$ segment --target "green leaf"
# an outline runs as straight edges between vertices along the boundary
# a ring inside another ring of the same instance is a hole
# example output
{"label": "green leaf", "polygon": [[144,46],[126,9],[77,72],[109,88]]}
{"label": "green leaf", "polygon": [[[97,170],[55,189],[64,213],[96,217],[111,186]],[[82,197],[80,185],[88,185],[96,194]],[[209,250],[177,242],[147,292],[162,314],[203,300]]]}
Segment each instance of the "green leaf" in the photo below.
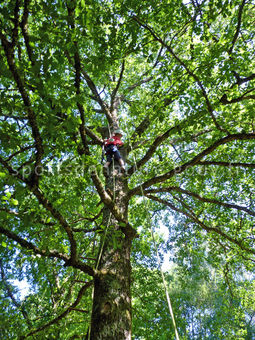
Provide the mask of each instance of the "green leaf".
{"label": "green leaf", "polygon": [[11,199],[10,203],[11,201],[11,205],[12,204],[16,206],[19,204],[18,200],[16,199]]}
{"label": "green leaf", "polygon": [[6,248],[7,247],[7,243],[3,241],[1,243],[2,247]]}
{"label": "green leaf", "polygon": [[5,172],[0,172],[0,178],[5,178],[7,175]]}

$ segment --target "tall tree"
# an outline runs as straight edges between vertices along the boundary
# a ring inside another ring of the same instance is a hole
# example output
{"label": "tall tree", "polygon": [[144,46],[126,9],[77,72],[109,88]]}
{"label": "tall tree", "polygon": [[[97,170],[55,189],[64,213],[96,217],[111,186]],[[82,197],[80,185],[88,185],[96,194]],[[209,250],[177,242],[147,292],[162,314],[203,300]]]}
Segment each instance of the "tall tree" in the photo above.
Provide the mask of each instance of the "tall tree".
{"label": "tall tree", "polygon": [[[180,257],[185,259],[192,247],[219,266],[224,264],[226,282],[231,279],[230,271],[251,272],[254,264],[254,154],[255,150],[254,111],[254,4],[250,1],[189,1],[171,0],[138,2],[134,1],[60,1],[10,0],[0,5],[1,73],[0,87],[1,105],[0,135],[1,141],[1,204],[0,208],[2,247],[1,272],[4,283],[1,289],[24,319],[22,327],[15,331],[11,322],[1,332],[6,336],[66,338],[111,339],[131,339],[132,318],[131,297],[131,251],[135,257],[145,253],[152,256],[152,247],[147,216],[154,211],[161,211],[161,218],[167,220],[172,213],[177,227],[169,226]],[[121,151],[127,165],[127,173],[122,173],[115,161],[107,174],[103,175],[100,160],[102,140],[119,127],[124,130],[125,144]],[[10,279],[26,277],[37,294],[29,296],[21,305],[10,289]],[[148,204],[140,204],[141,195]]]}

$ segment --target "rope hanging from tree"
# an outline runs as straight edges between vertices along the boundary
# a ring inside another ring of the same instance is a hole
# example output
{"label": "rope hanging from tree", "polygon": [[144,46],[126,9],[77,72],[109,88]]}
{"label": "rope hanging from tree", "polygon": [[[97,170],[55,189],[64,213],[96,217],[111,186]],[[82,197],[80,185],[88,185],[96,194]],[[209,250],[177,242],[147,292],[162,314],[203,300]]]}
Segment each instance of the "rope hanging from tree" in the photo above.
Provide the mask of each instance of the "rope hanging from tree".
{"label": "rope hanging from tree", "polygon": [[[165,278],[164,272],[163,272],[160,260],[159,253],[154,234],[150,217],[148,202],[146,199],[143,188],[141,182],[139,185],[141,189],[141,193],[143,198],[144,206],[147,213],[146,216],[147,222],[150,227],[150,230],[154,246],[154,247],[156,251],[157,260],[161,275],[167,301],[169,311],[172,321],[174,327],[176,340],[180,340],[177,327],[171,302],[171,300],[168,291],[167,284]],[[136,158],[134,153],[133,152],[133,157],[134,161],[135,169],[138,170]],[[132,153],[133,150],[132,143],[130,143],[129,138],[128,136],[128,144]],[[126,130],[127,132],[127,127],[125,119],[124,119]]]}
{"label": "rope hanging from tree", "polygon": [[[166,297],[167,302],[169,311],[172,321],[174,327],[176,340],[180,340],[176,323],[172,306],[170,297],[168,291],[167,284],[165,278],[164,272],[163,272],[160,260],[159,253],[155,238],[151,221],[150,216],[148,202],[144,193],[141,183],[138,185],[140,186],[144,204],[145,209],[147,212],[146,216],[147,222],[150,227],[150,230],[155,250],[156,250],[156,254],[157,260],[161,275]],[[96,271],[98,268],[99,264],[102,254],[105,241],[109,227],[112,215],[112,213],[110,212],[107,225],[106,226],[102,240],[102,242],[96,266]],[[115,171],[113,170],[113,200],[115,203]],[[135,169],[138,170],[136,158],[134,154],[133,155]],[[131,151],[133,151],[132,144],[129,140],[129,136],[128,138],[128,144],[130,148]],[[88,334],[88,339],[90,340],[90,336],[91,326],[90,324]],[[108,125],[109,135],[111,135],[109,124]],[[114,163],[114,156],[113,158],[113,169],[114,169],[115,164]],[[93,301],[94,290],[92,292],[92,299]],[[127,125],[126,127],[126,132],[127,130]]]}
{"label": "rope hanging from tree", "polygon": [[[95,270],[97,270],[101,259],[105,242],[105,241],[110,224],[112,215],[112,211],[111,213],[110,211],[108,221],[103,235],[100,249],[96,265]],[[115,202],[115,172],[113,171],[113,202]],[[89,323],[88,336],[88,340],[91,340],[91,322]],[[92,300],[93,302],[94,294],[94,286],[92,289]],[[108,123],[109,137],[111,134],[109,125]],[[115,165],[114,160],[114,156],[113,158],[113,168],[114,170]],[[91,319],[92,315],[92,313],[90,317]]]}

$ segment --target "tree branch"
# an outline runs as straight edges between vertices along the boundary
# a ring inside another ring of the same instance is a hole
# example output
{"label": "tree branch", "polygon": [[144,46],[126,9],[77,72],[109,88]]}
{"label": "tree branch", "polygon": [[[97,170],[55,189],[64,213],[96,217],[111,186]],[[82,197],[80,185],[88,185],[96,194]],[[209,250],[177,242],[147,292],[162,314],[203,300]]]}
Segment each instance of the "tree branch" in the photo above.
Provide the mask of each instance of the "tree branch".
{"label": "tree branch", "polygon": [[[153,76],[152,76],[145,78],[145,76],[151,72],[157,65],[159,61],[159,58],[163,50],[163,46],[160,47],[160,48],[157,56],[153,66],[139,77],[142,78],[137,82],[132,85],[128,86],[125,90],[126,92],[130,92],[134,90],[136,88],[146,83],[150,82],[153,78]],[[120,99],[125,100],[125,98],[122,94]]]}
{"label": "tree branch", "polygon": [[46,257],[53,258],[57,258],[66,262],[66,261],[70,260],[66,254],[62,254],[54,250],[41,250],[32,243],[22,238],[11,231],[1,226],[0,227],[0,233],[6,236],[10,239],[18,243],[21,247],[26,249],[27,250],[32,250],[34,254],[37,254]]}
{"label": "tree branch", "polygon": [[23,248],[27,250],[31,250],[34,254],[40,255],[44,257],[51,258],[56,258],[64,261],[65,262],[65,266],[71,266],[75,268],[79,269],[88,274],[92,276],[94,276],[94,270],[89,266],[77,260],[76,262],[71,261],[71,258],[69,257],[65,254],[59,253],[58,251],[54,250],[42,250],[37,247],[31,242],[28,241],[17,235],[11,231],[1,226],[0,227],[0,234],[2,234],[6,236],[10,239],[16,242]]}
{"label": "tree branch", "polygon": [[6,160],[4,160],[0,155],[0,162],[7,171],[8,171],[11,176],[16,177],[21,181],[24,182],[24,178],[19,174],[18,170],[13,169],[8,163]]}
{"label": "tree branch", "polygon": [[56,218],[64,229],[68,237],[70,244],[71,251],[71,255],[70,259],[72,265],[75,263],[77,259],[77,246],[76,241],[74,237],[72,229],[64,218],[59,212],[58,210],[53,207],[52,203],[47,200],[43,195],[39,188],[34,188],[32,191],[37,198],[40,204],[41,203],[44,207],[44,208],[50,212],[51,212],[52,216]]}
{"label": "tree branch", "polygon": [[236,79],[236,83],[235,83],[230,87],[233,88],[235,84],[236,85],[240,85],[239,86],[243,84],[244,83],[249,82],[249,81],[254,79],[255,78],[255,74],[254,73],[247,77],[243,78],[241,78],[239,74],[235,71],[233,71],[234,75]]}
{"label": "tree branch", "polygon": [[31,191],[37,198],[40,204],[42,204],[44,208],[50,212],[54,218],[58,219],[57,220],[64,229],[68,237],[70,244],[71,252],[70,263],[73,265],[77,260],[77,248],[76,241],[74,237],[72,229],[64,218],[59,212],[58,210],[53,207],[52,203],[47,200],[43,195],[41,191],[38,186],[31,186],[31,185],[30,181],[25,179],[15,170],[10,166],[9,167],[8,162],[7,162],[0,157],[0,161],[8,171],[11,176],[16,177],[22,181],[22,182],[26,183]]}
{"label": "tree branch", "polygon": [[113,118],[108,107],[105,102],[104,102],[100,96],[94,83],[90,77],[85,71],[83,68],[81,68],[81,72],[85,79],[87,84],[94,96],[94,98],[99,104],[103,112],[107,118],[110,126],[113,126],[114,124]]}
{"label": "tree branch", "polygon": [[28,7],[30,3],[30,0],[24,0],[24,7],[22,19],[21,24],[21,28],[22,34],[24,38],[25,44],[27,51],[28,57],[33,66],[34,64],[34,58],[33,51],[30,45],[30,39],[28,33],[27,25],[28,21],[29,11]]}
{"label": "tree branch", "polygon": [[[242,96],[228,100],[227,96],[225,93],[220,99],[220,103],[225,104],[223,105],[230,104],[240,102],[246,100],[251,100],[255,99],[255,95],[246,95],[246,93],[242,95]],[[254,89],[253,89],[248,92],[254,91]]]}
{"label": "tree branch", "polygon": [[139,86],[140,86],[151,81],[153,78],[153,76],[152,76],[145,78],[145,76],[151,72],[157,65],[159,61],[159,57],[160,57],[163,50],[163,46],[160,47],[160,48],[157,56],[153,66],[151,68],[141,75],[141,80],[137,82],[132,85],[128,86],[125,90],[128,92],[130,92],[132,91]]}
{"label": "tree branch", "polygon": [[128,174],[131,175],[137,170],[141,168],[144,164],[148,162],[149,158],[150,160],[151,158],[155,152],[158,146],[162,143],[174,132],[180,130],[181,124],[179,124],[169,129],[164,133],[156,137],[156,138],[148,150],[143,158],[138,161],[135,165],[128,170]]}
{"label": "tree branch", "polygon": [[130,141],[132,146],[129,145],[127,149],[127,153],[129,153],[135,147],[136,141],[137,138],[141,137],[141,136],[144,132],[150,125],[151,122],[149,118],[147,117],[146,116],[136,128],[132,135],[131,134]]}
{"label": "tree branch", "polygon": [[26,335],[21,337],[21,339],[26,339],[26,338],[35,334],[45,329],[58,322],[62,319],[72,311],[75,310],[76,307],[80,302],[86,290],[93,285],[93,281],[89,281],[91,282],[86,283],[80,290],[78,294],[76,299],[73,304],[68,307],[67,309],[54,319],[49,322],[46,324],[31,332]]}
{"label": "tree branch", "polygon": [[[81,122],[79,126],[79,130],[82,142],[83,148],[83,152],[88,155],[90,152],[87,143],[85,125],[85,115],[83,105],[77,99],[76,104],[80,113]],[[79,96],[81,92],[80,88],[81,78],[81,64],[77,41],[74,41],[74,47],[75,51],[74,56],[75,81],[76,95]],[[68,12],[68,16],[71,22],[71,29],[74,30],[75,28],[74,16],[75,6],[71,7],[67,5]]]}
{"label": "tree branch", "polygon": [[94,144],[101,145],[103,144],[103,140],[99,137],[91,130],[87,127],[85,125],[84,129],[85,127],[86,134],[96,143]]}
{"label": "tree branch", "polygon": [[33,112],[29,97],[26,91],[25,87],[17,69],[14,60],[14,53],[12,48],[10,44],[4,35],[0,31],[0,36],[7,60],[10,72],[11,72],[21,95],[27,112],[28,120],[32,130],[32,134],[35,142],[36,151],[34,169],[31,178],[31,185],[38,184],[39,176],[36,170],[38,166],[40,166],[42,158],[44,153],[42,140],[36,120],[35,113]]}
{"label": "tree branch", "polygon": [[129,197],[136,194],[141,192],[141,185],[143,189],[145,189],[154,184],[160,183],[174,176],[174,175],[182,173],[187,169],[196,165],[206,156],[210,154],[220,146],[228,143],[235,140],[246,140],[255,139],[255,133],[242,133],[238,134],[233,134],[219,139],[210,146],[198,154],[189,161],[175,168],[164,174],[150,179],[143,183],[143,184],[136,187],[129,192]]}
{"label": "tree branch", "polygon": [[210,227],[206,225],[202,222],[199,219],[195,214],[191,214],[185,211],[178,208],[171,203],[165,200],[164,200],[152,195],[146,195],[146,197],[171,208],[173,210],[180,213],[189,218],[194,222],[199,225],[202,229],[208,232],[212,232],[221,236],[225,239],[229,240],[232,243],[236,245],[241,249],[249,253],[254,254],[255,254],[255,250],[247,247],[243,245],[241,240],[238,240],[230,236],[217,227]]}
{"label": "tree branch", "polygon": [[233,49],[236,42],[238,38],[240,31],[242,19],[243,8],[244,8],[246,0],[243,0],[239,7],[238,14],[238,21],[236,31],[234,36],[232,40],[232,44],[228,51],[228,54],[232,54]]}
{"label": "tree branch", "polygon": [[135,88],[144,84],[152,80],[153,78],[151,75],[150,77],[142,79],[132,85],[128,87],[127,88],[126,90],[130,92],[134,90]]}
{"label": "tree branch", "polygon": [[21,148],[17,151],[9,156],[6,160],[6,162],[8,162],[14,157],[25,151],[29,150],[35,147],[35,145],[30,145],[32,146],[23,147]]}
{"label": "tree branch", "polygon": [[[169,129],[163,134],[156,137],[156,138],[150,147],[147,151],[144,157],[138,161],[135,165],[128,170],[128,174],[131,175],[137,170],[139,169],[150,160],[153,155],[157,149],[157,147],[161,144],[176,130],[179,132],[182,128],[186,122],[187,121],[184,121],[179,124]],[[205,130],[197,133],[191,136],[190,137],[191,140],[195,140],[196,142],[196,138],[206,133],[212,131],[210,130]],[[183,141],[183,138],[179,138],[171,141],[168,143],[174,147],[175,149],[174,143],[181,141]],[[130,151],[135,148],[135,146],[133,147],[130,146]]]}
{"label": "tree branch", "polygon": [[12,39],[11,46],[13,49],[15,45],[16,45],[18,37],[19,18],[20,2],[20,0],[16,0],[14,11],[14,27],[12,31]]}
{"label": "tree branch", "polygon": [[153,30],[153,29],[146,24],[142,23],[140,19],[137,16],[133,15],[132,18],[134,20],[142,27],[144,27],[154,38],[157,41],[163,46],[167,49],[167,50],[186,71],[194,80],[196,82],[200,89],[204,98],[210,115],[215,125],[218,130],[226,132],[219,124],[216,119],[214,115],[213,109],[209,99],[206,91],[202,83],[196,74],[192,71],[190,69],[183,60],[180,59],[169,45],[166,43],[159,37],[157,35]]}
{"label": "tree branch", "polygon": [[255,216],[255,212],[245,207],[241,206],[231,203],[222,202],[216,199],[206,198],[208,197],[203,197],[198,194],[197,193],[182,189],[182,188],[174,186],[170,187],[162,188],[149,189],[145,191],[146,195],[148,193],[164,193],[168,192],[169,193],[173,191],[179,192],[191,197],[193,197],[203,202],[216,204],[217,205],[232,209],[243,211],[247,213],[252,216]]}
{"label": "tree branch", "polygon": [[72,308],[73,311],[75,311],[88,314],[89,312],[90,311],[76,308]]}
{"label": "tree branch", "polygon": [[255,163],[247,163],[233,162],[215,161],[200,161],[195,165],[214,165],[227,167],[231,168],[232,167],[242,167],[255,169]]}
{"label": "tree branch", "polygon": [[119,100],[116,101],[116,96],[121,83],[124,72],[125,66],[125,59],[122,63],[121,68],[121,70],[117,84],[113,91],[111,95],[111,99],[110,110],[111,112],[117,109],[116,105],[118,104]]}
{"label": "tree branch", "polygon": [[[81,65],[81,73],[83,76],[87,84],[93,95],[93,99],[99,104],[101,108],[101,112],[104,113],[110,125],[112,126],[114,125],[114,121],[109,109],[107,105],[102,99],[96,87],[96,86],[91,78]],[[64,52],[64,53],[70,64],[73,66],[73,63],[69,53],[66,49]]]}

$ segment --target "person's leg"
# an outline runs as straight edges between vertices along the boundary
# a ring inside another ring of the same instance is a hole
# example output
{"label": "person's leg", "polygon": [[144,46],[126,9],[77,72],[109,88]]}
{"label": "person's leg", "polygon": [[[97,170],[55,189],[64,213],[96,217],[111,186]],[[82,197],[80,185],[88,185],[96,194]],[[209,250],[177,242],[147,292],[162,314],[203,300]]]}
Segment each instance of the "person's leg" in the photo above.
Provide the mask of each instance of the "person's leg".
{"label": "person's leg", "polygon": [[107,161],[104,165],[104,168],[108,168],[110,166],[111,162]]}
{"label": "person's leg", "polygon": [[106,163],[104,164],[104,168],[108,168],[110,165],[112,161],[113,153],[113,147],[112,145],[108,145],[107,147],[106,145]]}
{"label": "person's leg", "polygon": [[125,164],[123,159],[122,158],[118,149],[117,148],[114,152],[114,158],[117,162],[118,160],[119,165],[120,165],[122,173],[123,171],[124,173],[126,169],[125,168]]}
{"label": "person's leg", "polygon": [[125,172],[126,168],[125,170],[125,164],[122,158],[120,158],[119,161],[120,167],[121,165],[121,170]]}

